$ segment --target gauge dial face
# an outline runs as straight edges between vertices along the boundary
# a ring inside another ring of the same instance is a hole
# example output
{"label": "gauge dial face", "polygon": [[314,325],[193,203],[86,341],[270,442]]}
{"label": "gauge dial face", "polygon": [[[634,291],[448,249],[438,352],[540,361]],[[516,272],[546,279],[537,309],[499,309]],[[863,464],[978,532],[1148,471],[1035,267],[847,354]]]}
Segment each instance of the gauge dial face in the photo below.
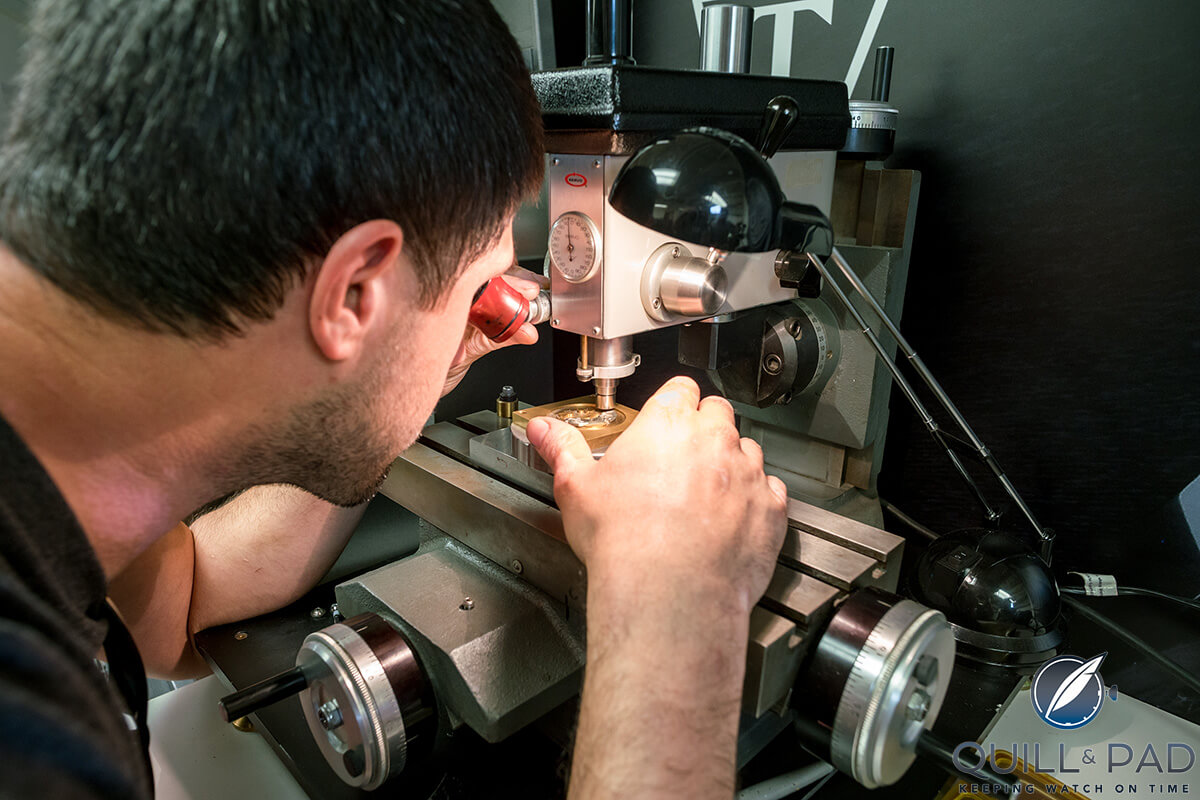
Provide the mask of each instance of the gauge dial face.
{"label": "gauge dial face", "polygon": [[549,256],[554,266],[567,281],[574,283],[580,283],[590,279],[600,261],[599,237],[596,226],[588,216],[577,212],[568,212],[561,215],[552,226],[549,239]]}

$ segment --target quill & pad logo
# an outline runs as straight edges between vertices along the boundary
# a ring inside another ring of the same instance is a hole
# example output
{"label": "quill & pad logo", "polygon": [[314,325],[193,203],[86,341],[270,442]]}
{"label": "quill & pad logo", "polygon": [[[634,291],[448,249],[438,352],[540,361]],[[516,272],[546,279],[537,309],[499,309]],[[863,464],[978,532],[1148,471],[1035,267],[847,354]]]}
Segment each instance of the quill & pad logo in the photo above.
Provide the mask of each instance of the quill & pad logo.
{"label": "quill & pad logo", "polygon": [[1039,668],[1033,679],[1030,694],[1033,707],[1038,716],[1049,725],[1061,729],[1074,729],[1082,727],[1095,718],[1104,702],[1106,692],[1099,669],[1107,653],[1103,653],[1087,660],[1068,655],[1060,656],[1048,661]]}

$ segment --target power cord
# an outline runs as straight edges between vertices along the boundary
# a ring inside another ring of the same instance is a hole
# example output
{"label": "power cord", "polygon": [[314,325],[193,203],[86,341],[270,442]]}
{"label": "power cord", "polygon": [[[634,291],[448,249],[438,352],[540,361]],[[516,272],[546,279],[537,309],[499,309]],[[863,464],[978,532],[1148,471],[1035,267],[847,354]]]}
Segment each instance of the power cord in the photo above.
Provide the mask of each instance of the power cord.
{"label": "power cord", "polygon": [[1062,597],[1063,602],[1072,608],[1075,613],[1104,629],[1114,636],[1145,655],[1164,670],[1169,673],[1200,696],[1200,679],[1161,653],[1146,641],[1142,639],[1107,616],[1095,610],[1072,594],[1066,592]]}

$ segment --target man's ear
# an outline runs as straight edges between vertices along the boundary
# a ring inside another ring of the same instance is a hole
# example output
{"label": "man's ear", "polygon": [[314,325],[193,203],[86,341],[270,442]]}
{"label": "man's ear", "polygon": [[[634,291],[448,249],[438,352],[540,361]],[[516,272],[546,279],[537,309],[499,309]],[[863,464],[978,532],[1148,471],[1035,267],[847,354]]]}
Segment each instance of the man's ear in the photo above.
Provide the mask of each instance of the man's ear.
{"label": "man's ear", "polygon": [[388,300],[387,288],[389,272],[396,268],[403,244],[403,232],[395,222],[387,220],[372,220],[358,225],[340,237],[330,249],[317,273],[309,304],[309,325],[316,345],[327,358],[334,361],[346,360],[356,355],[368,330],[380,321],[380,316]]}

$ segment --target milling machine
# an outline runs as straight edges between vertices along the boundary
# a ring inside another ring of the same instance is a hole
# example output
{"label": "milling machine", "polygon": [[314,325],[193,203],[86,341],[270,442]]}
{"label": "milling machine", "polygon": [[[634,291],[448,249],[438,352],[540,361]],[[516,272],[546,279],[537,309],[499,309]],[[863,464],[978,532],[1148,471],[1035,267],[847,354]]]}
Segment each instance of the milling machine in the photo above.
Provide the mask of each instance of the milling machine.
{"label": "milling machine", "polygon": [[[552,715],[579,694],[584,666],[585,571],[566,542],[548,471],[524,438],[524,425],[538,414],[553,414],[583,429],[597,458],[638,413],[617,401],[620,382],[640,367],[633,336],[669,327],[679,330],[679,362],[705,370],[738,413],[742,433],[763,445],[767,469],[789,488],[789,528],[775,576],[752,615],[739,750],[739,766],[799,718],[811,749],[868,788],[892,784],[904,774],[945,698],[956,646],[943,614],[896,595],[904,540],[884,530],[875,491],[891,380],[854,315],[835,298],[849,289],[824,268],[838,231],[841,262],[852,266],[894,319],[903,295],[919,175],[837,160],[851,126],[845,85],[716,71],[683,72],[637,67],[628,56],[628,37],[605,36],[583,67],[534,74],[547,132],[550,230],[547,248],[548,298],[491,318],[500,337],[518,320],[548,317],[551,327],[580,337],[575,376],[595,392],[534,408],[518,408],[511,398],[453,422],[434,423],[394,464],[380,492],[421,519],[417,552],[337,585],[333,624],[306,635],[293,668],[225,698],[222,711],[232,721],[275,704],[300,704],[322,761],[280,751],[305,786],[328,785],[331,773],[354,795],[385,785],[422,797],[452,732],[463,727],[494,743]],[[619,28],[620,13],[599,28]]]}

